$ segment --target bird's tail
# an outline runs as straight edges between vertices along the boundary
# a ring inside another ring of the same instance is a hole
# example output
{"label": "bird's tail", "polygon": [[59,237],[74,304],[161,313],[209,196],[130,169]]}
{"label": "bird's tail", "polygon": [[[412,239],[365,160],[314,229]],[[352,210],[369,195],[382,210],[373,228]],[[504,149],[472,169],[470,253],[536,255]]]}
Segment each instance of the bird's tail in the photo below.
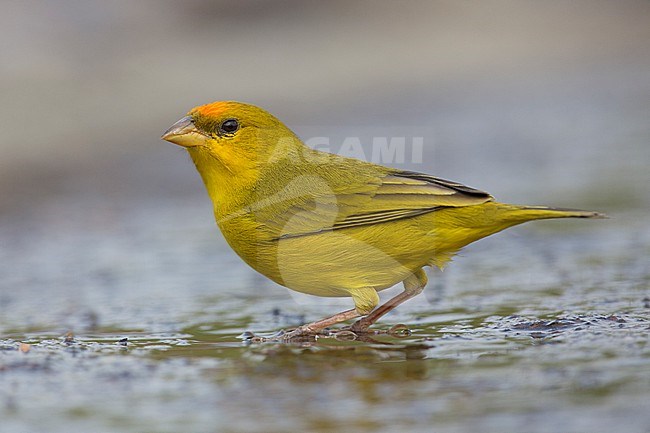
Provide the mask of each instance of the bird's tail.
{"label": "bird's tail", "polygon": [[559,208],[555,208],[540,206],[528,206],[506,205],[507,211],[503,213],[504,219],[509,220],[516,224],[539,219],[568,218],[586,218],[601,219],[608,217],[604,214],[593,211],[588,211],[573,209]]}
{"label": "bird's tail", "polygon": [[[449,207],[433,213],[438,216],[438,224],[433,231],[439,240],[437,255],[430,263],[441,268],[459,250],[470,243],[516,225],[535,220],[559,218],[608,218],[603,214],[592,211],[586,211],[573,209],[555,208],[540,206],[526,206],[506,204],[493,201],[489,201],[483,204],[456,208]],[[457,227],[462,227],[461,231]]]}

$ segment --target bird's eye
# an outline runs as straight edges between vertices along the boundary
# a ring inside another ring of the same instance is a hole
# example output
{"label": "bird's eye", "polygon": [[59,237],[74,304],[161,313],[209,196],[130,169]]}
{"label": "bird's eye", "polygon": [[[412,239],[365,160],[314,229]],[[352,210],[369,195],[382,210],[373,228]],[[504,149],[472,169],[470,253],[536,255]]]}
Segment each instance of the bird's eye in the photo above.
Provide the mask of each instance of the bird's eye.
{"label": "bird's eye", "polygon": [[220,131],[227,134],[232,134],[238,130],[240,125],[239,126],[239,122],[235,119],[228,119],[223,122],[220,126]]}

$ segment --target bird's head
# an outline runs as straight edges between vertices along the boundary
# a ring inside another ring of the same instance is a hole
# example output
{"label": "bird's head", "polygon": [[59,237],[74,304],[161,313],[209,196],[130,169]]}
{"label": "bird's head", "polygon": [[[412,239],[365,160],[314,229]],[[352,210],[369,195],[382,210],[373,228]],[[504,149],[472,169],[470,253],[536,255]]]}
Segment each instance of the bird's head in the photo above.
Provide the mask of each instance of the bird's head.
{"label": "bird's head", "polygon": [[245,176],[247,171],[256,170],[280,157],[285,157],[292,152],[299,152],[304,146],[294,133],[268,112],[256,106],[233,101],[220,101],[192,108],[188,114],[173,125],[162,135],[162,139],[187,148],[199,170],[206,165],[219,164],[232,175]]}

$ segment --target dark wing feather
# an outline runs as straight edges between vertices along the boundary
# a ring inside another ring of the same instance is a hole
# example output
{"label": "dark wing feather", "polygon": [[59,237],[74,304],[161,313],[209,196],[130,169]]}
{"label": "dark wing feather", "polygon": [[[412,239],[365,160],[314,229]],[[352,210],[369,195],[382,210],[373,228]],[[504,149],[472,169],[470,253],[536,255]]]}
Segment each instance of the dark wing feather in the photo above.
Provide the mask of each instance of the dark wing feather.
{"label": "dark wing feather", "polygon": [[313,195],[288,208],[281,217],[264,223],[279,232],[276,238],[281,239],[315,234],[325,231],[340,230],[384,223],[418,216],[446,207],[458,207],[476,205],[492,200],[488,193],[454,182],[415,172],[394,170],[376,177],[365,184],[363,188],[338,186],[336,194],[321,194],[313,190]]}

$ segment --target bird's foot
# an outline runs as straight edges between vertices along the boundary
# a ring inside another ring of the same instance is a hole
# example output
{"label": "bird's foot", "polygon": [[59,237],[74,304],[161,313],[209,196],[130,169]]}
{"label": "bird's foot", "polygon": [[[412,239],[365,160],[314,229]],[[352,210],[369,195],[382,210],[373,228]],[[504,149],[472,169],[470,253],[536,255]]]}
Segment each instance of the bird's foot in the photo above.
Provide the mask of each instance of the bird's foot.
{"label": "bird's foot", "polygon": [[411,331],[406,325],[402,324],[395,325],[387,330],[379,330],[369,329],[369,326],[358,320],[353,325],[333,330],[328,328],[320,329],[314,329],[308,325],[303,325],[290,331],[281,330],[274,334],[265,336],[255,334],[249,331],[244,332],[240,337],[247,343],[282,342],[287,343],[303,343],[314,342],[320,337],[328,337],[343,341],[363,341],[374,342],[371,336],[383,335],[387,335],[398,338],[405,338],[411,335]]}
{"label": "bird's foot", "polygon": [[411,330],[404,324],[398,324],[393,326],[387,330],[376,330],[370,329],[370,324],[361,319],[348,327],[342,329],[345,331],[350,332],[358,336],[381,335],[388,335],[393,337],[402,338],[408,337],[412,334]]}
{"label": "bird's foot", "polygon": [[249,331],[244,332],[240,337],[245,343],[256,343],[279,342],[304,342],[315,341],[320,334],[301,327],[290,331],[281,330],[275,333],[268,335],[261,335],[253,333]]}
{"label": "bird's foot", "polygon": [[314,340],[319,336],[323,334],[321,330],[316,330],[312,328],[308,325],[303,325],[291,331],[283,333],[281,337],[284,341],[309,340]]}
{"label": "bird's foot", "polygon": [[259,335],[249,331],[244,332],[240,337],[244,342],[249,343],[282,342],[296,342],[300,343],[305,342],[312,342],[316,341],[318,337],[324,337],[332,335],[331,331],[324,329],[313,329],[307,325],[303,325],[290,331],[281,330],[271,335]]}
{"label": "bird's foot", "polygon": [[[367,321],[362,318],[353,323],[348,329],[347,327],[348,330],[358,335],[364,334],[368,334],[370,332],[369,328],[372,323]],[[371,332],[375,333],[375,331]]]}

